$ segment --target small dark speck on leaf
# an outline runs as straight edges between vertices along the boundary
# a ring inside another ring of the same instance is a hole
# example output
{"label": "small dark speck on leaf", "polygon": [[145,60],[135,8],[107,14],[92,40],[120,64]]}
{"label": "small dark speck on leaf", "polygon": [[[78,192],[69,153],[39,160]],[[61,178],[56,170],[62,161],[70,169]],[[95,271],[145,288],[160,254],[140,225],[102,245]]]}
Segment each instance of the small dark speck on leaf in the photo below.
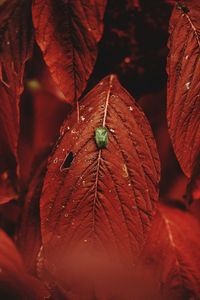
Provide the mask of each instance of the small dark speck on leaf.
{"label": "small dark speck on leaf", "polygon": [[60,168],[61,171],[68,169],[71,165],[73,161],[74,157],[74,156],[73,152],[69,152],[67,156],[65,158]]}
{"label": "small dark speck on leaf", "polygon": [[187,7],[182,3],[178,2],[177,5],[178,9],[182,10],[184,13],[188,13],[189,11],[188,7]]}

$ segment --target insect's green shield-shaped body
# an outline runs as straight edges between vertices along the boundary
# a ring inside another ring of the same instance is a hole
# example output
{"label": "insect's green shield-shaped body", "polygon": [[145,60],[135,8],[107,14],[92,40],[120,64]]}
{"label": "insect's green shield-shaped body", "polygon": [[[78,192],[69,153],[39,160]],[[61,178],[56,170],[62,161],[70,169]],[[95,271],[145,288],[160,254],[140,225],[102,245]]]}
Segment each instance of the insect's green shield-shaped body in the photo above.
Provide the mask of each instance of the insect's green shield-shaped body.
{"label": "insect's green shield-shaped body", "polygon": [[97,129],[96,127],[95,134],[95,138],[96,144],[99,150],[100,149],[105,148],[107,146],[108,140],[108,129],[105,127],[98,127]]}

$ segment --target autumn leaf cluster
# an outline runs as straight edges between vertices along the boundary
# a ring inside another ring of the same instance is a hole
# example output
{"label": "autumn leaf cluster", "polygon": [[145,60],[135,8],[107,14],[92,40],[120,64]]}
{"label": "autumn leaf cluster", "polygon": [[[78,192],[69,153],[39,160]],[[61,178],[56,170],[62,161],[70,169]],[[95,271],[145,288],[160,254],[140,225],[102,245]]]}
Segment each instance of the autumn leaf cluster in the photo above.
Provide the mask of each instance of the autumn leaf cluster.
{"label": "autumn leaf cluster", "polygon": [[78,0],[5,0],[0,2],[0,227],[0,299],[98,300],[183,300],[200,299],[200,205],[200,59],[200,4],[198,0],[175,1],[159,0],[150,1]]}

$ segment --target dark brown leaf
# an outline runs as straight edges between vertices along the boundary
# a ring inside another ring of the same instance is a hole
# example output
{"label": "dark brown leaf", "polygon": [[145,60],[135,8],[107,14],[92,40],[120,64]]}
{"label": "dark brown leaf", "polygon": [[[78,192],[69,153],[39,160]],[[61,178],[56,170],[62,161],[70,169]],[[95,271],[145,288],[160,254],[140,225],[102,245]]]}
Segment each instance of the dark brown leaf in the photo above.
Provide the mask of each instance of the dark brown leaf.
{"label": "dark brown leaf", "polygon": [[185,174],[190,177],[196,157],[200,150],[200,132],[199,128],[200,120],[200,83],[199,81],[200,75],[200,4],[197,0],[189,2],[186,6],[180,3],[174,8],[170,23],[170,34],[169,45],[170,51],[168,59],[168,73],[169,77],[168,86],[168,120],[169,130],[176,155]]}
{"label": "dark brown leaf", "polygon": [[45,61],[49,68],[53,78],[66,97],[66,101],[72,103],[79,98],[86,86],[87,81],[92,71],[97,55],[97,44],[101,37],[103,29],[103,16],[107,0],[91,0],[66,1],[57,0],[59,1],[45,0],[46,1],[37,0],[33,1],[33,18],[36,34],[36,39],[43,53]]}
{"label": "dark brown leaf", "polygon": [[[78,262],[85,253],[97,251],[101,255],[100,262],[104,254],[112,258],[116,255],[120,255],[131,264],[135,262],[144,244],[151,222],[158,196],[159,168],[159,160],[154,140],[148,123],[143,113],[133,99],[121,86],[115,76],[111,75],[103,79],[84,99],[80,108],[81,115],[79,124],[74,122],[76,116],[74,112],[62,130],[63,136],[50,159],[44,185],[41,203],[42,236],[44,245],[44,252],[47,257],[47,264],[50,269],[56,254],[57,259],[62,261],[61,265],[66,273],[66,264],[81,251],[80,257],[72,261]],[[108,129],[108,140],[105,148],[98,149],[94,139],[95,130],[102,126]],[[71,280],[68,268],[68,277],[64,280]],[[92,257],[88,264],[92,264]]]}

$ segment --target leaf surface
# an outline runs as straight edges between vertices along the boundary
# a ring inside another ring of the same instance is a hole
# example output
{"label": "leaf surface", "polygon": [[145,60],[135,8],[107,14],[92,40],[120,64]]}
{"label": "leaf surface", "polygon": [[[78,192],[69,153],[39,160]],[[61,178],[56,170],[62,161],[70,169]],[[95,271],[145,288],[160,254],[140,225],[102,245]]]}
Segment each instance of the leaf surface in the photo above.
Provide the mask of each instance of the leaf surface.
{"label": "leaf surface", "polygon": [[22,211],[19,228],[18,229],[16,242],[17,246],[21,253],[26,267],[28,271],[35,275],[36,271],[36,259],[40,249],[41,245],[41,239],[40,216],[40,210],[39,203],[43,184],[44,176],[46,171],[47,159],[49,153],[49,149],[41,154],[35,159],[33,164],[32,173],[30,177],[26,195],[24,197],[24,205]]}
{"label": "leaf surface", "polygon": [[36,34],[36,39],[43,53],[45,62],[48,66],[53,78],[66,97],[66,101],[72,103],[79,98],[86,86],[87,81],[93,69],[97,54],[97,44],[101,37],[103,29],[103,16],[107,0],[94,0],[62,1],[60,0],[56,1],[46,0],[45,1],[37,0],[33,1],[33,18]]}
{"label": "leaf surface", "polygon": [[50,295],[38,281],[27,274],[26,273],[23,263],[19,254],[15,246],[9,237],[0,229],[0,298],[3,299],[10,300],[14,299],[19,300],[23,300],[28,299],[33,300],[42,299]]}
{"label": "leaf surface", "polygon": [[191,176],[194,162],[200,150],[200,132],[199,128],[200,120],[200,84],[199,80],[200,74],[200,6],[199,1],[190,1],[187,5],[179,4],[174,8],[170,23],[170,33],[169,46],[170,50],[167,67],[169,79],[168,80],[168,94],[167,115],[170,134],[175,151],[180,164],[184,172],[187,176]]}
{"label": "leaf surface", "polygon": [[150,291],[155,293],[151,299],[174,299],[178,300],[189,299],[199,299],[200,291],[200,273],[199,269],[200,261],[200,256],[199,251],[200,243],[199,239],[200,227],[199,222],[189,212],[174,208],[165,206],[160,206],[159,212],[153,223],[151,232],[143,254],[144,263],[143,268],[142,279],[145,280],[146,274],[153,284]]}
{"label": "leaf surface", "polygon": [[[41,202],[42,235],[44,246],[44,250],[49,259],[54,250],[58,258],[61,250],[61,256],[66,262],[68,251],[74,253],[76,249],[88,249],[97,250],[101,253],[106,253],[112,257],[116,253],[127,258],[132,264],[136,260],[144,244],[151,222],[158,197],[159,167],[159,160],[155,144],[150,127],[143,113],[133,99],[121,86],[115,76],[111,75],[103,79],[83,100],[80,108],[81,115],[79,123],[74,122],[77,114],[73,113],[61,131],[63,136],[59,142],[50,160],[45,180]],[[108,129],[108,140],[105,148],[99,149],[95,142],[95,130],[102,126]]]}
{"label": "leaf surface", "polygon": [[[11,13],[3,20],[0,26],[1,33],[0,38],[0,92],[1,96],[0,101],[1,101],[0,118],[0,173],[4,173],[4,176],[0,178],[6,182],[2,184],[6,187],[10,178],[13,182],[16,177],[17,162],[18,158],[17,150],[19,130],[19,99],[23,89],[23,81],[24,66],[27,59],[29,58],[31,50],[31,41],[32,37],[31,30],[30,1],[20,0],[15,5],[11,5],[14,1],[10,2],[11,7],[7,10]],[[9,187],[7,195],[6,188],[0,190],[1,192],[1,200],[5,202],[12,198],[16,191],[11,192]],[[0,12],[0,17],[2,13]]]}

